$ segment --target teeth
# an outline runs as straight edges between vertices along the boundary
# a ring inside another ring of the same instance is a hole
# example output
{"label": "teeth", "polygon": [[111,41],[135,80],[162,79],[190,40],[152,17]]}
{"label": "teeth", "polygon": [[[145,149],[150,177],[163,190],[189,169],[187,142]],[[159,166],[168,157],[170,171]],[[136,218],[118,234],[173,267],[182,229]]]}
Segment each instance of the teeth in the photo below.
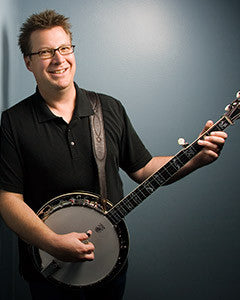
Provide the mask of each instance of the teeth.
{"label": "teeth", "polygon": [[60,74],[65,72],[66,69],[61,70],[53,71],[52,73],[56,74]]}

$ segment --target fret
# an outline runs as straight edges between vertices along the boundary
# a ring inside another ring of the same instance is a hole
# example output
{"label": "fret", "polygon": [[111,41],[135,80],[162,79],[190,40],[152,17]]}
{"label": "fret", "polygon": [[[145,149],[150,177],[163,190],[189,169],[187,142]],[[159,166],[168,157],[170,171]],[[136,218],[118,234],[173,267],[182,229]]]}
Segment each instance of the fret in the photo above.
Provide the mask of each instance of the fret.
{"label": "fret", "polygon": [[138,193],[140,189],[141,186],[139,186],[139,188],[132,192],[128,197],[128,199],[132,202],[130,203],[134,202],[139,203],[137,202],[141,201],[141,198],[139,194]]}
{"label": "fret", "polygon": [[222,130],[221,127],[220,123],[219,125],[218,123],[215,127],[217,131],[220,130],[218,131]]}
{"label": "fret", "polygon": [[169,174],[166,169],[166,166],[162,167],[159,171],[161,174],[161,178],[165,180],[164,181],[165,183],[168,178],[169,178]]}
{"label": "fret", "polygon": [[144,186],[141,186],[141,188],[139,188],[139,192],[144,196],[142,197],[146,197],[145,198],[149,196],[151,193],[144,188]]}
{"label": "fret", "polygon": [[179,158],[178,156],[175,156],[171,161],[172,166],[176,169],[174,170],[179,170],[184,164]]}
{"label": "fret", "polygon": [[184,166],[189,160],[189,159],[185,154],[183,149],[178,155],[178,159],[182,162],[182,166]]}
{"label": "fret", "polygon": [[118,208],[118,210],[115,214],[118,218],[119,220],[124,218],[126,214],[123,214]]}
{"label": "fret", "polygon": [[120,204],[118,205],[121,205],[124,209],[126,212],[126,214],[130,212],[132,209],[128,207],[126,202],[122,201],[118,203]]}
{"label": "fret", "polygon": [[184,150],[183,149],[183,153],[188,159],[189,160],[193,157],[198,153],[194,148],[195,147],[190,146],[188,147]]}
{"label": "fret", "polygon": [[[136,206],[136,202],[132,199],[134,198],[128,197],[123,203],[125,203],[125,207],[126,205],[128,210],[129,211],[133,210]],[[121,203],[119,204],[120,206],[121,204]],[[116,208],[118,209],[117,206]]]}
{"label": "fret", "polygon": [[152,185],[151,181],[151,177],[150,179],[146,181],[143,185],[145,189],[149,194],[149,195],[154,192],[156,188]]}
{"label": "fret", "polygon": [[173,175],[171,174],[173,174],[180,168],[175,167],[174,163],[172,161],[174,158],[170,161],[169,161],[165,167],[166,170],[170,177]]}
{"label": "fret", "polygon": [[[128,197],[128,201],[130,201],[131,205],[135,207],[139,205],[143,200],[141,199],[145,199],[147,196],[145,194],[135,194],[135,195],[133,198],[130,194]],[[138,192],[139,193],[139,189]]]}
{"label": "fret", "polygon": [[118,211],[121,215],[122,213],[122,216],[125,216],[126,215],[126,211],[123,206],[124,205],[119,205]]}
{"label": "fret", "polygon": [[[163,172],[163,176],[166,178],[164,179],[168,179],[169,175],[171,176],[172,175],[172,171],[170,169],[170,161],[167,165],[163,166],[162,171],[163,169],[164,174]],[[165,177],[164,175],[165,173]]]}
{"label": "fret", "polygon": [[141,200],[144,199],[148,197],[148,195],[146,196],[141,190],[140,188],[138,191],[138,197],[133,198],[134,204],[135,202],[137,206],[139,204],[143,201]]}
{"label": "fret", "polygon": [[[125,199],[125,203],[124,201],[125,205],[130,212],[135,206],[133,204],[135,203],[133,201],[129,201],[129,199]],[[121,205],[121,202],[118,204]],[[118,207],[119,206],[115,207],[118,208]]]}
{"label": "fret", "polygon": [[220,130],[225,130],[227,126],[228,127],[231,123],[230,120],[225,117],[224,117],[218,121],[215,126],[215,129],[213,130],[218,130],[222,131]]}
{"label": "fret", "polygon": [[152,191],[150,190],[154,189],[154,187],[151,182],[151,179],[150,181],[151,177],[150,177],[150,180],[149,178],[148,180],[144,182],[144,185],[145,189]]}
{"label": "fret", "polygon": [[152,177],[150,177],[149,180],[150,183],[152,188],[155,190],[159,187],[159,183]]}
{"label": "fret", "polygon": [[107,214],[109,219],[110,219],[113,224],[118,224],[122,219],[122,218],[118,216],[115,212],[116,211],[109,211]]}
{"label": "fret", "polygon": [[176,159],[177,159],[179,163],[179,167],[180,165],[181,167],[185,165],[189,160],[184,154],[184,150],[183,150],[176,155]]}
{"label": "fret", "polygon": [[152,179],[159,185],[157,186],[161,186],[165,181],[165,180],[161,175],[159,171],[156,172],[156,173],[152,175]]}

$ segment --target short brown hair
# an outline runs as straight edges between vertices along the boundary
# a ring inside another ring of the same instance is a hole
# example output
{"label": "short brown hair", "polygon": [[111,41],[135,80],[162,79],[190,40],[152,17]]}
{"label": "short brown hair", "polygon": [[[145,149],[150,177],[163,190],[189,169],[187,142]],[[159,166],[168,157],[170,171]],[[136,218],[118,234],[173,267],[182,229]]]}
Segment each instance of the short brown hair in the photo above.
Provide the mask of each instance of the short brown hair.
{"label": "short brown hair", "polygon": [[31,38],[32,31],[33,32],[37,30],[50,29],[56,26],[61,26],[64,30],[70,37],[70,38],[72,42],[72,34],[70,30],[71,26],[71,25],[68,18],[63,15],[56,13],[55,10],[46,10],[42,12],[37,14],[32,14],[22,25],[20,29],[20,33],[18,41],[18,46],[19,44],[20,49],[24,56],[28,56],[31,51],[32,47],[30,38]]}

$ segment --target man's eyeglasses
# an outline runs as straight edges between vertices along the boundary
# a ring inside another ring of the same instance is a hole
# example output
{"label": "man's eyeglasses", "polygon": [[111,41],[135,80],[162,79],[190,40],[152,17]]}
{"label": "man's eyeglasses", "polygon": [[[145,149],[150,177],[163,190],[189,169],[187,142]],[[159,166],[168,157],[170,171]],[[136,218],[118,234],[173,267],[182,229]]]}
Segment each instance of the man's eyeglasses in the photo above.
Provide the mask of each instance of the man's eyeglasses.
{"label": "man's eyeglasses", "polygon": [[73,53],[75,45],[64,45],[54,49],[48,48],[40,50],[40,51],[34,53],[30,53],[26,56],[38,55],[42,59],[48,59],[54,57],[56,51],[57,51],[62,55],[68,55]]}

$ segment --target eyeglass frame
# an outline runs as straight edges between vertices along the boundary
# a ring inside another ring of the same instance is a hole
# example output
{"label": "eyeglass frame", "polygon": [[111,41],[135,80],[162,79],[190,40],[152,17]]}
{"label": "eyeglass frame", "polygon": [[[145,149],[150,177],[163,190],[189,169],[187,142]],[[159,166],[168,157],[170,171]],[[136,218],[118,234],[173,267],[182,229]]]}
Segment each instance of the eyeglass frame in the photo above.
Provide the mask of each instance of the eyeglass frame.
{"label": "eyeglass frame", "polygon": [[[42,48],[44,49],[37,51],[39,52],[35,52],[27,54],[27,56],[31,57],[33,55],[39,55],[40,58],[43,59],[48,59],[53,58],[57,50],[58,51],[59,51],[60,54],[64,56],[67,55],[72,54],[74,51],[75,45],[63,45],[59,46],[60,47],[54,49],[52,48]],[[72,52],[66,54],[62,54],[59,50],[61,49],[59,48],[65,47],[67,46],[70,46],[72,48]],[[43,51],[46,50],[50,50],[52,51],[52,55],[50,57],[46,57],[44,58],[40,56],[41,55],[39,54]]]}

